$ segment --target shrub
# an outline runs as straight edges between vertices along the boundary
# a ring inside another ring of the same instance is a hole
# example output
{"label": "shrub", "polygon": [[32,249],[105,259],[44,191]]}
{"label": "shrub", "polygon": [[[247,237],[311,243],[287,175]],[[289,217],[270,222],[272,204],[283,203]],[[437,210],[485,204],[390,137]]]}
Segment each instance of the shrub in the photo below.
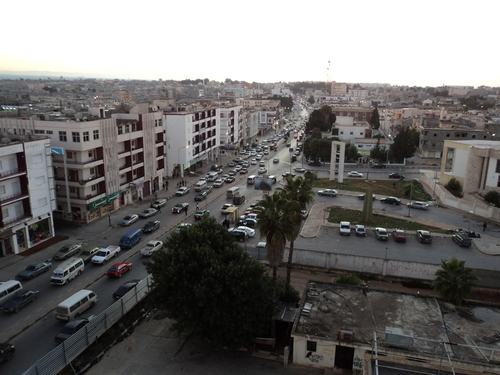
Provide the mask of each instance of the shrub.
{"label": "shrub", "polygon": [[487,202],[493,204],[497,207],[500,207],[500,193],[499,193],[496,191],[489,191],[489,192],[485,194],[484,199]]}
{"label": "shrub", "polygon": [[353,285],[361,285],[361,280],[357,275],[353,274],[345,274],[336,279],[336,283],[340,284]]}
{"label": "shrub", "polygon": [[449,182],[445,185],[445,188],[451,192],[456,192],[460,193],[462,191],[462,187],[459,181],[455,178],[451,178]]}

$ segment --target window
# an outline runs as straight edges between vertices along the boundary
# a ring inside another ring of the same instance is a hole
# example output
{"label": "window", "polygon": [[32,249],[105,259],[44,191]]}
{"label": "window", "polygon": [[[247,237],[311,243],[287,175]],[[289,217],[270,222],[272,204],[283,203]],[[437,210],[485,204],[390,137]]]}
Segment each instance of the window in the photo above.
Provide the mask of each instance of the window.
{"label": "window", "polygon": [[497,183],[497,187],[500,187],[500,177],[499,175]]}
{"label": "window", "polygon": [[92,191],[97,191],[98,187],[98,186],[99,185],[95,184],[91,186]]}
{"label": "window", "polygon": [[79,144],[80,140],[80,133],[78,132],[72,132],[72,136],[73,142],[78,142]]}
{"label": "window", "polygon": [[9,212],[8,208],[2,208],[2,217],[5,218],[9,217]]}
{"label": "window", "polygon": [[53,131],[52,130],[48,130],[47,129],[46,134],[48,134],[52,135],[53,133]]}
{"label": "window", "polygon": [[35,129],[35,134],[45,134],[45,130],[43,130]]}
{"label": "window", "polygon": [[63,142],[67,142],[67,136],[66,131],[59,131],[59,140]]}
{"label": "window", "polygon": [[70,193],[75,194],[77,193],[77,188],[73,187],[70,187],[69,189]]}
{"label": "window", "polygon": [[123,133],[123,127],[122,126],[118,126],[118,135],[124,134]]}
{"label": "window", "polygon": [[83,132],[83,140],[84,142],[88,142],[89,140],[89,132],[87,131],[85,132]]}
{"label": "window", "polygon": [[317,343],[313,341],[307,341],[307,351],[314,352],[316,352],[317,348]]}
{"label": "window", "polygon": [[497,160],[496,168],[495,172],[498,173],[500,173],[500,160]]}
{"label": "window", "polygon": [[99,138],[99,130],[94,130],[93,133],[93,138],[94,140],[98,140]]}

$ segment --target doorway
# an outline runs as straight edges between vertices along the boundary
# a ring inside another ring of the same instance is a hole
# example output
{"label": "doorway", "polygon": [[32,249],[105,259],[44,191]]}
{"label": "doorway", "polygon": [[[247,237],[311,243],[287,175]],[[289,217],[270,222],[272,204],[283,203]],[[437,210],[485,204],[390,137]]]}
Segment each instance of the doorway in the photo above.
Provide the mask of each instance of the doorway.
{"label": "doorway", "polygon": [[343,369],[352,370],[354,354],[354,348],[350,347],[338,346],[336,346],[335,361],[335,367],[338,368]]}

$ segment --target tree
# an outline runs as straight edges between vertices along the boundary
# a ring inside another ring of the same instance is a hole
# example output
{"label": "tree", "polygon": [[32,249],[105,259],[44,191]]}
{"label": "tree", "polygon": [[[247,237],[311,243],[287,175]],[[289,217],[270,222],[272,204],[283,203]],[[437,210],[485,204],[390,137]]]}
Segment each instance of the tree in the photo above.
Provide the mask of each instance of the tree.
{"label": "tree", "polygon": [[288,234],[287,238],[290,243],[289,248],[289,253],[287,265],[286,286],[288,290],[290,285],[291,273],[293,258],[294,242],[298,237],[303,219],[301,211],[306,209],[309,204],[314,201],[315,194],[312,188],[312,180],[301,177],[291,178],[291,177],[286,178],[284,187],[277,190],[291,203],[289,209],[293,212],[290,217],[292,228],[287,234]]}
{"label": "tree", "polygon": [[357,162],[358,159],[361,155],[355,145],[352,144],[345,148],[345,159],[348,161],[353,162]]}
{"label": "tree", "polygon": [[407,128],[403,128],[395,138],[393,143],[390,148],[390,153],[392,157],[395,161],[402,162],[404,158],[409,158],[413,156],[419,144],[419,134],[417,130]]}
{"label": "tree", "polygon": [[311,105],[315,103],[315,100],[313,95],[309,95],[311,96],[309,97],[308,101]]}
{"label": "tree", "polygon": [[378,108],[375,108],[372,112],[370,120],[370,125],[371,125],[373,129],[379,129],[380,127],[380,118],[378,110]]}
{"label": "tree", "polygon": [[383,149],[380,145],[380,138],[378,138],[376,146],[372,149],[370,151],[370,157],[375,160],[380,160],[378,161],[383,162],[387,160],[387,158],[388,150],[384,147]]}
{"label": "tree", "polygon": [[327,105],[323,105],[320,110],[320,111],[324,117],[324,122],[328,124],[329,118],[332,113],[332,109],[331,107]]}
{"label": "tree", "polygon": [[433,289],[441,294],[446,299],[454,303],[459,305],[462,303],[462,299],[469,295],[473,288],[476,284],[477,278],[472,272],[472,268],[465,268],[465,260],[460,260],[453,258],[447,261],[443,260],[441,262],[441,269],[436,271],[436,277],[432,283]]}
{"label": "tree", "polygon": [[151,294],[157,306],[166,310],[168,317],[175,320],[174,328],[180,331],[189,331],[199,335],[204,339],[216,345],[236,348],[252,343],[255,337],[269,334],[269,320],[273,310],[269,296],[271,292],[271,279],[266,269],[255,260],[249,257],[235,241],[232,235],[212,217],[207,217],[197,224],[174,233],[167,238],[164,248],[154,253],[151,262],[146,263],[146,269],[152,274],[154,282]]}

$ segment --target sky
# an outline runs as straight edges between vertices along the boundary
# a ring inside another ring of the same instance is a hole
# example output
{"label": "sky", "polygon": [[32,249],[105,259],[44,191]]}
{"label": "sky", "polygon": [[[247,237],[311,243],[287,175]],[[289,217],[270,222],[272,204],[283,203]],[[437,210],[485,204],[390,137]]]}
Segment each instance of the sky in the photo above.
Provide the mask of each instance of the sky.
{"label": "sky", "polygon": [[30,71],[62,73],[69,77],[170,80],[206,78],[219,81],[230,79],[251,82],[331,81],[354,83],[388,83],[392,85],[427,86],[500,86],[500,80],[497,21],[500,10],[500,0],[480,0],[465,2],[445,0],[422,1],[364,0],[350,1],[328,0],[286,1],[281,0],[240,2],[217,0],[120,2],[116,0],[75,2],[58,0],[25,0],[20,9],[12,9],[3,16],[0,28],[3,41],[0,51],[0,72],[11,73]]}

